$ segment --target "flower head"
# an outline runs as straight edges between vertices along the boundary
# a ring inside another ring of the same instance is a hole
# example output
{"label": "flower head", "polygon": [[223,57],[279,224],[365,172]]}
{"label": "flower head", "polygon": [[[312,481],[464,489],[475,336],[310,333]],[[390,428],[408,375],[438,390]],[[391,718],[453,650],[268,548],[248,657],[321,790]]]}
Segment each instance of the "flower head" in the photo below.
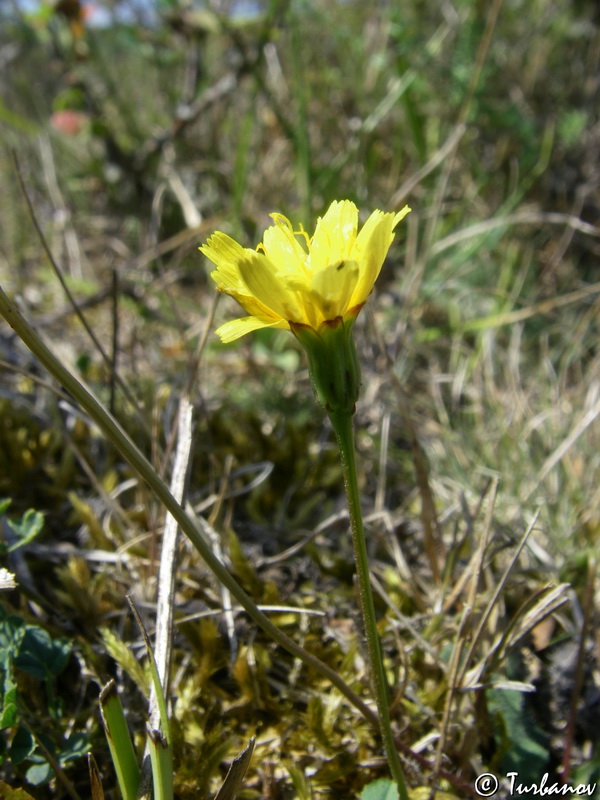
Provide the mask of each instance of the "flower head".
{"label": "flower head", "polygon": [[219,290],[235,298],[250,315],[225,323],[216,332],[224,342],[232,341],[253,330],[265,327],[289,329],[295,332],[307,327],[317,332],[337,321],[353,322],[371,292],[393,239],[394,228],[410,210],[407,206],[396,214],[374,211],[358,232],[358,208],[349,200],[333,202],[323,217],[318,220],[314,234],[311,239],[302,228],[296,232],[287,217],[277,213],[271,215],[275,225],[268,228],[256,250],[244,248],[223,232],[215,232],[200,249],[218,267],[211,274]]}

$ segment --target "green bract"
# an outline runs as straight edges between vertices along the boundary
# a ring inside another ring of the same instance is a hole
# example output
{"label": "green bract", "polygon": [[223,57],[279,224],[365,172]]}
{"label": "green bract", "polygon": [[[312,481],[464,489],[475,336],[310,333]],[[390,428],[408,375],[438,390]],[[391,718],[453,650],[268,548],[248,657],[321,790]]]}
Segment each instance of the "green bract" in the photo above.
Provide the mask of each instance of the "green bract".
{"label": "green bract", "polygon": [[303,346],[308,356],[310,378],[318,402],[328,412],[339,412],[354,413],[355,404],[358,398],[361,382],[360,366],[352,332],[354,319],[345,319],[340,316],[334,320],[324,323],[316,330],[306,325],[291,323],[291,330]]}

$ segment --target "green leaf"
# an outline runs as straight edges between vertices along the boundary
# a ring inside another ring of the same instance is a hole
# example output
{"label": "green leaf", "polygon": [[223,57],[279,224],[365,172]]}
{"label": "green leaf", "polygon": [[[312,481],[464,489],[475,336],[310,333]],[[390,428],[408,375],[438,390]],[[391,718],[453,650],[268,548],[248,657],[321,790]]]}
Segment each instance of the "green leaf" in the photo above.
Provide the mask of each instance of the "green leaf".
{"label": "green leaf", "polygon": [[114,681],[110,681],[103,689],[100,695],[100,711],[112,759],[122,796],[127,800],[136,800],[140,781],[140,771],[120,700]]}
{"label": "green leaf", "polygon": [[0,605],[0,664],[5,665],[10,665],[13,657],[18,653],[21,642],[25,634],[26,628],[25,622],[21,617],[14,615],[8,615],[4,608]]}
{"label": "green leaf", "polygon": [[535,722],[526,704],[526,697],[522,692],[499,689],[491,689],[486,692],[486,699],[494,730],[494,735],[499,753],[498,764],[502,772],[515,771],[519,773],[522,782],[535,782],[544,771],[549,759],[548,736]]}
{"label": "green leaf", "polygon": [[17,686],[12,678],[10,671],[7,671],[4,681],[3,692],[3,696],[1,699],[0,722],[0,730],[15,726],[17,722],[18,716],[17,698],[18,692]]}
{"label": "green leaf", "polygon": [[18,710],[17,703],[18,691],[16,683],[13,677],[13,666],[15,657],[18,653],[21,641],[25,632],[25,623],[20,617],[8,615],[4,608],[0,606],[0,730],[16,726],[18,718]]}
{"label": "green leaf", "polygon": [[19,727],[12,741],[8,754],[13,764],[19,764],[30,758],[36,748],[36,743],[30,731],[23,727]]}
{"label": "green leaf", "polygon": [[398,800],[399,796],[398,789],[395,783],[388,779],[379,779],[365,786],[360,795],[360,800]]}
{"label": "green leaf", "polygon": [[9,553],[31,542],[42,530],[44,522],[44,518],[41,513],[30,508],[23,516],[20,522],[13,520],[8,520],[8,525],[16,535],[18,540],[7,549]]}
{"label": "green leaf", "polygon": [[28,769],[26,773],[26,778],[28,782],[35,786],[41,785],[47,782],[54,774],[52,769],[48,763],[44,763],[40,764],[35,764]]}
{"label": "green leaf", "polygon": [[25,634],[22,640],[19,653],[15,660],[15,666],[27,673],[43,681],[51,676],[57,676],[64,670],[72,649],[72,645],[67,639],[61,638],[53,640],[47,631],[37,626],[27,626]]}
{"label": "green leaf", "polygon": [[69,762],[85,756],[91,749],[91,745],[88,736],[84,733],[80,732],[78,733],[73,733],[68,739],[65,745],[58,754],[59,761],[63,765]]}

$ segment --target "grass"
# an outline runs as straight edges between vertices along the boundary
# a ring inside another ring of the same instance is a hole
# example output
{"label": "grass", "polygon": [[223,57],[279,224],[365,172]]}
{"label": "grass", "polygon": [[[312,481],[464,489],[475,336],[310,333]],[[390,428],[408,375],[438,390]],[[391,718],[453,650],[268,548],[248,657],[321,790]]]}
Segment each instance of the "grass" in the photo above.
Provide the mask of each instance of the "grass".
{"label": "grass", "polygon": [[[303,355],[286,332],[260,332],[234,346],[222,346],[211,332],[236,312],[231,300],[217,304],[197,247],[215,229],[226,230],[253,247],[275,209],[310,226],[333,198],[350,197],[364,210],[414,208],[356,328],[364,382],[356,416],[360,479],[396,737],[414,800],[433,787],[454,797],[473,796],[476,775],[517,770],[525,783],[562,770],[575,783],[593,783],[600,770],[597,731],[596,555],[600,518],[598,187],[594,170],[600,141],[591,110],[597,100],[597,23],[591,3],[566,7],[544,0],[527,9],[512,0],[490,6],[465,0],[438,8],[414,2],[394,5],[274,2],[253,19],[198,14],[174,2],[162,4],[160,23],[79,28],[58,12],[26,17],[3,9],[1,134],[0,281],[62,357],[114,414],[168,484],[177,443],[173,426],[189,377],[196,420],[187,499],[207,523],[213,547],[251,596],[288,635],[336,671],[364,701],[370,700],[353,586],[352,554],[340,470],[330,428],[314,407]],[[5,326],[0,328],[0,496],[13,498],[2,519],[17,527],[30,507],[45,515],[38,538],[2,561],[17,577],[18,589],[2,593],[3,614],[13,620],[3,633],[3,780],[39,799],[91,796],[84,750],[92,749],[107,797],[116,796],[116,780],[98,716],[98,689],[114,677],[141,760],[150,680],[144,648],[124,598],[131,593],[152,635],[165,509],[115,450]],[[368,721],[320,675],[286,652],[235,607],[186,540],[178,548],[171,683],[175,789],[178,798],[214,797],[232,761],[253,737],[257,738],[238,798],[358,798],[366,785],[387,775],[380,743]],[[105,358],[75,315],[36,235],[9,150],[14,149],[36,221]],[[43,677],[27,659],[38,639],[69,654],[63,671]],[[78,133],[60,131],[60,111],[78,112]],[[30,630],[25,647],[5,631]]]}

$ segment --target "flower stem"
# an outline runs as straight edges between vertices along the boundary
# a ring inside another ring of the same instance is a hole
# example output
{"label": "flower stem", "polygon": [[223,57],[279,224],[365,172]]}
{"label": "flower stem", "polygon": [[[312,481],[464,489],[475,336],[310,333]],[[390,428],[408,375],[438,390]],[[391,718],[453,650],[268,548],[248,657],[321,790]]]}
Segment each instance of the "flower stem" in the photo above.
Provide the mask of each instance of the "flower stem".
{"label": "flower stem", "polygon": [[368,559],[358,486],[354,444],[353,423],[352,414],[345,411],[336,411],[329,414],[337,439],[339,448],[349,511],[356,567],[359,587],[360,602],[366,638],[371,678],[377,706],[380,729],[391,774],[397,785],[401,800],[408,800],[408,794],[402,767],[395,744],[391,726],[388,689],[377,628],[373,598],[370,582]]}

